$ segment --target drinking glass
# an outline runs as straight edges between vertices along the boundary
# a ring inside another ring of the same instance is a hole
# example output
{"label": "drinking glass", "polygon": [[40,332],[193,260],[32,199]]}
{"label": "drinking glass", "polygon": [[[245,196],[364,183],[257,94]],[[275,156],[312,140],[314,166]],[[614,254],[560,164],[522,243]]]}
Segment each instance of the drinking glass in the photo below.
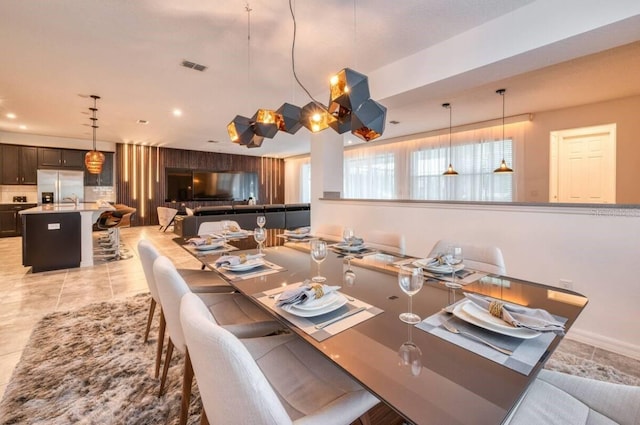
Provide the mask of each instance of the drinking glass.
{"label": "drinking glass", "polygon": [[409,297],[408,305],[409,307],[409,311],[399,315],[400,320],[406,323],[413,324],[419,323],[421,321],[420,317],[412,312],[412,296],[419,292],[423,285],[423,273],[422,269],[418,267],[414,268],[410,267],[400,267],[398,274],[398,282],[400,287]]}
{"label": "drinking glass", "polygon": [[254,238],[255,240],[258,244],[258,254],[262,254],[262,244],[266,239],[266,231],[263,227],[259,227],[254,229]]}
{"label": "drinking glass", "polygon": [[327,279],[320,275],[320,264],[326,259],[327,253],[327,245],[325,241],[319,240],[311,240],[311,256],[313,260],[317,263],[317,275],[311,279],[315,282],[323,282]]}
{"label": "drinking glass", "polygon": [[347,269],[344,273],[344,283],[348,286],[352,286],[355,284],[356,276],[355,272],[351,269],[351,259],[354,257],[348,256],[346,257],[347,263]]}
{"label": "drinking glass", "polygon": [[226,220],[222,220],[221,224],[222,224],[223,233],[223,237],[226,239],[228,233],[231,225],[230,221]]}
{"label": "drinking glass", "polygon": [[408,325],[408,340],[401,345],[398,352],[400,359],[399,366],[408,367],[412,375],[416,376],[420,375],[422,368],[422,363],[421,361],[422,353],[420,349],[412,340],[412,330],[413,326]]}
{"label": "drinking glass", "polygon": [[258,216],[257,219],[257,225],[261,228],[263,228],[265,226],[266,222],[266,217],[264,216]]}
{"label": "drinking glass", "polygon": [[352,244],[354,236],[354,230],[351,228],[346,227],[346,228],[343,229],[343,238],[346,243],[350,246]]}
{"label": "drinking glass", "polygon": [[445,282],[445,286],[446,286],[450,289],[449,294],[449,304],[455,303],[455,295],[456,289],[462,288],[462,285],[456,282],[456,267],[463,262],[463,251],[461,247],[457,246],[449,246],[447,249],[447,253],[443,257],[445,262],[451,269],[452,277],[451,282]]}

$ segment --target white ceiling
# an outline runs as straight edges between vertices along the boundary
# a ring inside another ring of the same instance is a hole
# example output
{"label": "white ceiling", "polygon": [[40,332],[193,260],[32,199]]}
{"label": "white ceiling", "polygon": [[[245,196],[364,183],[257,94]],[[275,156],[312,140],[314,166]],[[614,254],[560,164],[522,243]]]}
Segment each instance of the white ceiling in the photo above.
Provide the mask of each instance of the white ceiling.
{"label": "white ceiling", "polygon": [[[266,139],[262,148],[249,150],[229,142],[225,126],[236,114],[251,116],[258,107],[277,108],[285,101],[303,106],[310,100],[293,82],[290,53],[293,27],[287,0],[250,0],[250,14],[245,11],[246,2],[234,0],[20,0],[0,0],[0,53],[0,130],[91,140],[88,95],[98,94],[98,140],[253,155],[289,156],[309,151],[309,133],[303,128],[294,136],[279,133],[273,140]],[[375,98],[388,107],[387,120],[400,120],[400,125],[387,125],[384,139],[448,126],[448,115],[439,105],[445,101],[453,104],[454,125],[496,118],[501,114],[501,103],[494,90],[507,86],[507,115],[548,110],[640,94],[640,72],[640,50],[640,26],[626,26],[625,37],[612,37],[622,31],[614,24],[588,36],[510,58],[383,99]],[[328,101],[328,76],[347,66],[367,74],[532,4],[535,0],[366,0],[294,1],[298,29],[295,55],[297,76],[320,101]],[[209,66],[204,73],[179,66],[184,59]],[[593,53],[561,64],[562,58],[575,57],[577,52]],[[184,111],[181,117],[172,116],[174,107]],[[88,148],[91,143],[78,140],[78,148]],[[135,123],[139,119],[149,120],[147,126]],[[603,52],[622,43],[634,43]],[[6,118],[8,112],[18,115],[16,119]]]}

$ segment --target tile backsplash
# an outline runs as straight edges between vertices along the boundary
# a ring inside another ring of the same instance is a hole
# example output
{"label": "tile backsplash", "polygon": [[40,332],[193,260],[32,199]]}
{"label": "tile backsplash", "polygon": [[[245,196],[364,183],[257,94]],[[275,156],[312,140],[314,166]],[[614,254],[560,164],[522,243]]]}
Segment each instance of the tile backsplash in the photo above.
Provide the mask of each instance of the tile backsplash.
{"label": "tile backsplash", "polygon": [[27,196],[27,203],[38,203],[37,194],[37,186],[33,185],[0,185],[0,203],[13,203],[13,196]]}

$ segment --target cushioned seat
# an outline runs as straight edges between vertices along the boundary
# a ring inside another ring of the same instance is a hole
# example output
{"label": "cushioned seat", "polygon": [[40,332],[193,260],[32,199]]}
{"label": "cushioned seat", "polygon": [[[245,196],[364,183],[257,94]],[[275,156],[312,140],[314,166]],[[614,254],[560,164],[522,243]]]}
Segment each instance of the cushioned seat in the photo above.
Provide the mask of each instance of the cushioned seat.
{"label": "cushioned seat", "polygon": [[182,298],[180,316],[186,342],[197,380],[206,416],[214,424],[234,423],[241,424],[316,424],[347,425],[364,415],[363,422],[368,423],[367,411],[379,401],[309,345],[294,335],[282,335],[240,340],[225,329],[219,326],[198,297],[192,294],[187,294]]}
{"label": "cushioned seat", "polygon": [[621,385],[584,378],[546,370],[542,370],[537,378],[531,386],[510,420],[509,425],[530,425],[534,424],[555,425],[640,425],[640,387]]}

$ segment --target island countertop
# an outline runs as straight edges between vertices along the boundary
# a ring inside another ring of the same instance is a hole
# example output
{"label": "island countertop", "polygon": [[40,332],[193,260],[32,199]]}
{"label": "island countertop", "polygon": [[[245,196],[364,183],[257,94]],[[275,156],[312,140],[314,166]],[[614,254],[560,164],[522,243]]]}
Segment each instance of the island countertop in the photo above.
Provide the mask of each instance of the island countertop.
{"label": "island countertop", "polygon": [[79,203],[76,205],[72,203],[59,203],[38,205],[38,206],[20,211],[19,214],[31,214],[54,213],[81,212],[88,212],[107,211],[116,209],[112,206],[100,206],[95,202],[88,203]]}

